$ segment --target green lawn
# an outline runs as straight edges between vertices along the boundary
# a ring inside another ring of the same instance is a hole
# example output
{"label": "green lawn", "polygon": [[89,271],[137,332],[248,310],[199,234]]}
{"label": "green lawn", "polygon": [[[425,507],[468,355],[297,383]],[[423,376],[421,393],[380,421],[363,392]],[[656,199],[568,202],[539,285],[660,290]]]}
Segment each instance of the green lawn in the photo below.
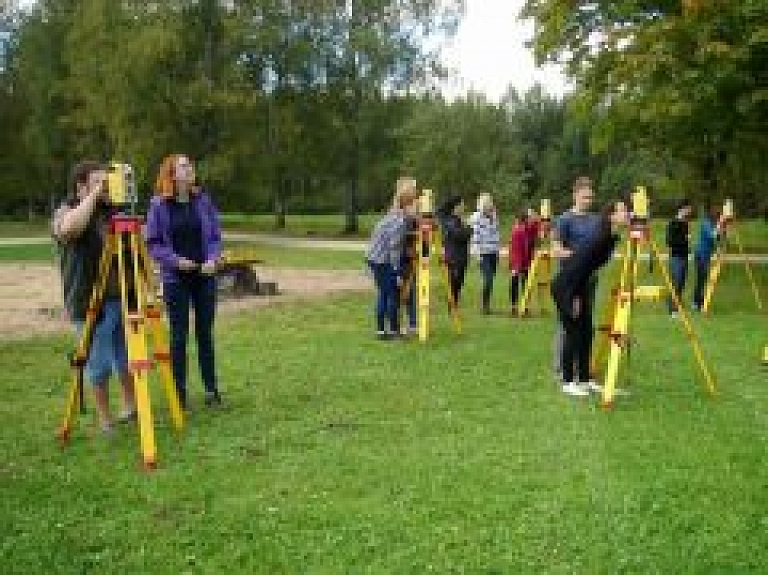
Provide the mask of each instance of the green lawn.
{"label": "green lawn", "polygon": [[[110,440],[92,436],[92,411],[84,418],[69,448],[60,451],[53,439],[65,399],[67,337],[0,343],[0,368],[3,390],[0,477],[0,561],[3,573],[568,573],[762,573],[768,561],[768,478],[765,463],[768,430],[766,372],[758,363],[762,345],[768,343],[765,316],[756,316],[740,271],[725,276],[712,318],[695,318],[704,348],[719,378],[719,397],[708,397],[696,375],[689,348],[676,322],[645,304],[632,327],[636,340],[631,359],[631,398],[619,398],[614,412],[604,413],[590,400],[569,399],[560,393],[549,375],[552,317],[520,321],[477,314],[477,269],[472,268],[465,303],[465,334],[453,335],[445,313],[435,312],[435,335],[428,343],[375,341],[372,336],[371,296],[352,296],[246,312],[218,321],[218,367],[229,410],[214,414],[195,404],[183,437],[173,437],[158,390],[154,389],[160,469],[148,475],[139,470],[136,434],[126,427]],[[500,279],[495,302],[502,306],[507,282]],[[192,377],[193,402],[200,402],[200,384]],[[764,266],[759,273],[764,286],[768,278]]]}

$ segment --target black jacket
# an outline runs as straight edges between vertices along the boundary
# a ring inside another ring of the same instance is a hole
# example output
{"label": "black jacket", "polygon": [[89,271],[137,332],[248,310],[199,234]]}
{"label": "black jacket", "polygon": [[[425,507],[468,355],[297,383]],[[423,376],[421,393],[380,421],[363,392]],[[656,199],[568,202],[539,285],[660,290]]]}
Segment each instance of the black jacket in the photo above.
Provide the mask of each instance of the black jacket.
{"label": "black jacket", "polygon": [[689,227],[687,221],[675,218],[669,221],[666,230],[666,241],[669,251],[670,256],[687,258],[690,250],[688,235],[689,235]]}
{"label": "black jacket", "polygon": [[467,264],[469,257],[469,245],[472,234],[472,229],[468,226],[455,214],[439,214],[439,220],[442,232],[446,262],[453,264]]}
{"label": "black jacket", "polygon": [[596,239],[574,253],[568,258],[561,261],[560,268],[552,283],[552,294],[560,312],[568,317],[572,317],[573,301],[575,297],[586,298],[588,280],[597,270],[610,260],[620,236],[612,233],[601,233]]}

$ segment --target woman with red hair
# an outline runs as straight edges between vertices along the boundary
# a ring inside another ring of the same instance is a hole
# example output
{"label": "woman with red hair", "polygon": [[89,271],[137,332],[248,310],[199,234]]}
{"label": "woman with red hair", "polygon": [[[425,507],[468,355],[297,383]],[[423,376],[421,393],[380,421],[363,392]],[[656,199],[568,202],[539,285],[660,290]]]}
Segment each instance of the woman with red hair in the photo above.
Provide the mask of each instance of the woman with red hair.
{"label": "woman with red hair", "polygon": [[149,252],[161,269],[164,297],[170,323],[172,365],[179,399],[183,407],[187,407],[187,361],[186,348],[188,336],[190,305],[195,309],[195,330],[200,370],[205,389],[205,403],[210,407],[221,403],[215,371],[213,329],[216,306],[216,265],[221,253],[221,233],[217,209],[207,194],[195,185],[195,172],[193,164],[186,155],[174,154],[165,158],[160,168],[147,219],[147,244]]}

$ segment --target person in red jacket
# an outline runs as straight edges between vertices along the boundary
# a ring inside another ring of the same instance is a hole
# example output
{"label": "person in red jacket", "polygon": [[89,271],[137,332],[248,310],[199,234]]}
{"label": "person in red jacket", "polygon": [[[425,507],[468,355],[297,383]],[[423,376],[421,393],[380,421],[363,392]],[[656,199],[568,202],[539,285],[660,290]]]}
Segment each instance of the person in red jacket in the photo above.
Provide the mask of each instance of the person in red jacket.
{"label": "person in red jacket", "polygon": [[510,278],[510,302],[513,313],[517,312],[518,301],[524,288],[533,258],[538,230],[538,223],[525,212],[514,218],[509,240],[508,251]]}

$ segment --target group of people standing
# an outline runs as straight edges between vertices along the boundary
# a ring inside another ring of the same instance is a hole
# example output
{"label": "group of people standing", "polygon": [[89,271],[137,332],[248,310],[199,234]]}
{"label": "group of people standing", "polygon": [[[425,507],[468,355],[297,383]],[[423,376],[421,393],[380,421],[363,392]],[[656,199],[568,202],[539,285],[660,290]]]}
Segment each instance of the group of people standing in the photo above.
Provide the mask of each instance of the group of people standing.
{"label": "group of people standing", "polygon": [[[414,334],[417,326],[415,265],[418,248],[419,193],[414,179],[403,178],[397,181],[395,194],[389,210],[374,227],[366,254],[366,260],[374,279],[377,290],[376,309],[376,337],[386,340]],[[468,215],[462,196],[453,193],[439,205],[434,214],[442,238],[442,253],[438,255],[447,267],[451,308],[459,305],[469,263],[473,257],[477,259],[482,277],[481,310],[485,315],[493,313],[491,305],[494,282],[500,261],[501,241],[498,213],[490,193],[478,196],[476,211]],[[515,311],[533,259],[540,227],[538,217],[532,209],[515,216],[509,236],[508,257],[510,279],[509,286],[510,305]],[[407,309],[408,327],[399,325],[402,306]]]}
{"label": "group of people standing", "polygon": [[[210,196],[197,186],[194,165],[187,155],[175,154],[165,158],[159,170],[148,214],[145,234],[148,251],[160,268],[164,300],[170,325],[171,363],[179,399],[183,409],[188,407],[187,378],[187,347],[190,309],[194,309],[198,360],[205,391],[205,403],[209,406],[221,405],[221,400],[215,366],[213,329],[216,310],[216,266],[221,254],[221,232],[217,210]],[[52,234],[58,245],[65,309],[77,333],[81,335],[87,318],[97,310],[89,310],[91,295],[100,278],[99,264],[116,208],[110,201],[106,167],[98,162],[84,161],[73,168],[68,195],[55,213],[52,222]],[[133,381],[129,368],[117,261],[113,261],[108,272],[103,302],[95,318],[91,333],[90,350],[84,370],[85,377],[92,386],[101,428],[106,434],[112,431],[115,420],[110,410],[107,383],[113,372],[121,382],[123,409],[116,420],[127,421],[137,418]],[[135,297],[129,284],[129,301]]]}

